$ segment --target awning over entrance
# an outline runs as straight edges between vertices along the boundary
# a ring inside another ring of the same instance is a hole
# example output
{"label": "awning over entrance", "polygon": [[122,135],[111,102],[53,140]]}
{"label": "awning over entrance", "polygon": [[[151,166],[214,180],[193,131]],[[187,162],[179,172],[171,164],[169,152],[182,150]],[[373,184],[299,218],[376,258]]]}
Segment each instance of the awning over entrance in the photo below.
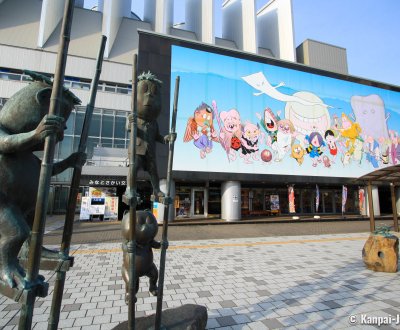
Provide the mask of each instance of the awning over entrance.
{"label": "awning over entrance", "polygon": [[394,225],[394,231],[399,232],[399,231],[396,202],[395,191],[395,187],[396,185],[400,186],[400,164],[399,164],[379,169],[364,175],[354,181],[359,184],[363,184],[367,183],[368,189],[368,199],[370,219],[370,230],[372,233],[375,229],[375,221],[373,208],[372,193],[372,184],[390,184],[392,204],[393,217]]}
{"label": "awning over entrance", "polygon": [[358,182],[356,183],[360,183],[371,182],[371,184],[389,183],[393,183],[395,185],[400,185],[400,164],[391,166],[379,169],[364,175],[355,180]]}

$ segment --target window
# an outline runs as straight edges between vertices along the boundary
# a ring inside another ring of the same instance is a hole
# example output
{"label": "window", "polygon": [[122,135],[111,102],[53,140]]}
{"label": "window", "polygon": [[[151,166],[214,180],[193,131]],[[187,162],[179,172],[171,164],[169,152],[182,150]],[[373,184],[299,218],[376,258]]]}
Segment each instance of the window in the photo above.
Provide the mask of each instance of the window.
{"label": "window", "polygon": [[94,113],[92,117],[92,118],[89,130],[89,136],[91,136],[98,137],[100,134],[100,126],[101,118],[100,114],[96,114]]}
{"label": "window", "polygon": [[103,115],[102,120],[102,131],[101,136],[107,138],[112,138],[113,136],[113,131],[114,117],[109,115]]}
{"label": "window", "polygon": [[115,126],[114,137],[124,139],[126,134],[125,126],[126,122],[126,117],[115,116]]}

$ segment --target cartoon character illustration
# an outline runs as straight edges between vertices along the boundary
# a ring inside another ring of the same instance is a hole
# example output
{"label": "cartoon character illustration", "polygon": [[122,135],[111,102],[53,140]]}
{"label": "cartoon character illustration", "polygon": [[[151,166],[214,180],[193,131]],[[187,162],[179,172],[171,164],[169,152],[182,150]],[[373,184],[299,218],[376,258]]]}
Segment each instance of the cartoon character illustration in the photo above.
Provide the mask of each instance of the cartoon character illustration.
{"label": "cartoon character illustration", "polygon": [[280,162],[278,161],[282,161],[286,154],[286,153],[290,151],[294,132],[294,128],[292,124],[289,120],[285,119],[278,121],[278,126],[277,141],[272,144],[272,148],[276,153],[275,161]]}
{"label": "cartoon character illustration", "polygon": [[363,129],[363,134],[370,136],[377,140],[381,137],[388,139],[389,135],[387,124],[387,121],[390,115],[385,113],[385,108],[384,103],[380,96],[373,94],[367,96],[351,96],[351,104],[356,120]]}
{"label": "cartoon character illustration", "polygon": [[354,145],[355,141],[359,136],[361,134],[362,130],[360,126],[357,122],[353,122],[346,114],[342,113],[342,128],[338,131],[340,131],[341,136],[347,139],[345,143],[345,145],[351,155],[354,153]]}
{"label": "cartoon character illustration", "polygon": [[340,125],[338,116],[335,113],[333,116],[333,128],[336,132],[337,131],[342,127]]}
{"label": "cartoon character illustration", "polygon": [[382,153],[381,157],[382,163],[385,165],[389,164],[389,147]]}
{"label": "cartoon character illustration", "polygon": [[350,152],[348,151],[346,151],[342,156],[342,158],[341,158],[343,166],[346,166],[350,164],[351,160],[351,156],[352,156]]}
{"label": "cartoon character illustration", "polygon": [[213,126],[213,112],[211,108],[207,104],[203,102],[198,106],[194,112],[194,116],[189,118],[186,129],[183,139],[184,142],[188,142],[194,139],[194,144],[200,151],[200,156],[203,160],[205,158],[207,153],[211,153],[213,146],[213,141],[217,141],[217,134]]}
{"label": "cartoon character illustration", "polygon": [[334,163],[338,152],[338,148],[336,142],[338,139],[332,130],[329,130],[325,131],[325,140],[329,149],[330,155],[334,157],[333,158],[332,162]]}
{"label": "cartoon character illustration", "polygon": [[312,132],[310,135],[305,137],[305,138],[309,145],[306,149],[306,151],[309,155],[312,160],[312,166],[316,167],[317,166],[317,162],[321,162],[322,161],[322,157],[321,156],[323,153],[322,147],[324,147],[325,143],[320,133],[316,132]]}
{"label": "cartoon character illustration", "polygon": [[393,165],[396,165],[398,162],[398,154],[400,153],[399,142],[398,133],[395,131],[391,130],[389,131],[391,144],[390,145],[390,154],[391,160]]}
{"label": "cartoon character illustration", "polygon": [[366,138],[367,145],[366,156],[366,160],[369,161],[374,168],[378,168],[379,167],[380,153],[379,145],[377,141],[371,136],[370,136]]}
{"label": "cartoon character illustration", "polygon": [[311,106],[320,105],[326,107],[330,107],[319,100],[309,100],[303,97],[303,94],[296,93],[292,95],[288,95],[278,91],[278,88],[285,86],[285,82],[280,82],[277,86],[272,86],[265,76],[262,72],[255,73],[241,78],[248,83],[248,84],[260,92],[252,93],[257,96],[265,94],[274,99],[284,102],[296,102],[307,106]]}
{"label": "cartoon character illustration", "polygon": [[280,111],[277,112],[277,116],[276,117],[270,108],[266,108],[264,111],[264,118],[262,118],[260,114],[256,112],[256,117],[259,119],[261,127],[263,127],[263,128],[267,134],[267,143],[269,146],[277,140],[278,122],[279,121],[281,120],[280,115]]}
{"label": "cartoon character illustration", "polygon": [[291,150],[291,157],[295,159],[297,161],[298,165],[302,165],[302,164],[304,160],[305,151],[301,146],[300,144],[293,144]]}
{"label": "cartoon character illustration", "polygon": [[227,153],[228,159],[234,161],[237,157],[236,153],[241,147],[241,141],[242,133],[241,129],[240,114],[236,109],[232,109],[228,111],[222,111],[219,116],[221,121],[220,126],[220,133],[219,138],[221,144]]}
{"label": "cartoon character illustration", "polygon": [[305,136],[309,135],[313,132],[318,132],[322,135],[330,128],[331,122],[327,104],[326,106],[321,99],[313,93],[301,91],[293,94],[312,103],[312,105],[308,105],[295,102],[287,102],[285,108],[285,118],[291,121],[296,131],[295,138],[302,144],[304,140]]}
{"label": "cartoon character illustration", "polygon": [[331,161],[328,156],[324,155],[322,158],[322,161],[324,165],[326,168],[330,168],[331,166]]}
{"label": "cartoon character illustration", "polygon": [[327,105],[317,96],[313,93],[302,91],[289,95],[280,92],[277,88],[284,86],[284,82],[280,82],[277,86],[272,86],[265,76],[261,71],[241,78],[258,91],[253,95],[257,96],[265,94],[274,99],[286,103],[285,110],[285,118],[291,121],[295,129],[298,140],[303,141],[305,136],[314,131],[320,132],[322,135],[330,126],[330,118],[328,109],[332,106]]}
{"label": "cartoon character illustration", "polygon": [[241,143],[241,152],[242,152],[240,156],[244,158],[245,163],[251,163],[253,162],[249,159],[252,154],[253,160],[259,160],[258,152],[259,148],[258,145],[259,139],[261,135],[260,127],[258,123],[256,125],[252,123],[248,122],[243,126],[242,132]]}
{"label": "cartoon character illustration", "polygon": [[363,150],[363,144],[364,140],[360,137],[355,140],[354,145],[353,159],[360,165],[362,161],[364,151]]}

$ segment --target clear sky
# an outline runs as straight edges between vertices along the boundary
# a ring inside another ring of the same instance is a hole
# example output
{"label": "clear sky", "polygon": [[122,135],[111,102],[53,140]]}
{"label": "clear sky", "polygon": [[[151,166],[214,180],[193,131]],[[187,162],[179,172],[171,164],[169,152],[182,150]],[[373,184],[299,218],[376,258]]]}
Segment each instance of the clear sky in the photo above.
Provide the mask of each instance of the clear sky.
{"label": "clear sky", "polygon": [[[400,0],[292,0],[295,35],[295,46],[299,45],[306,39],[311,39],[346,48],[348,61],[349,74],[400,86]],[[174,19],[175,23],[184,21],[184,6],[185,0],[175,0]],[[132,0],[132,10],[142,18],[144,0]],[[221,22],[220,11],[216,10],[216,33],[219,37],[221,33]],[[85,0],[85,7],[90,7],[97,4],[97,0]],[[257,0],[257,8],[262,7],[269,0]],[[216,0],[217,5],[224,0]]]}

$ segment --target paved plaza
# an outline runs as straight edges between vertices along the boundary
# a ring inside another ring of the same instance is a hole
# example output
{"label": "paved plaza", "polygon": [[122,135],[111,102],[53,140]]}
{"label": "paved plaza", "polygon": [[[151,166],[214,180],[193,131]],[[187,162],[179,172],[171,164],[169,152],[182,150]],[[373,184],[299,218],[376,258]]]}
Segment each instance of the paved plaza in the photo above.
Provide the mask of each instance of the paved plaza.
{"label": "paved plaza", "polygon": [[[348,233],[344,234],[311,235],[295,236],[173,241],[167,253],[167,265],[164,294],[164,309],[191,303],[205,305],[208,310],[207,329],[340,329],[344,328],[359,329],[375,328],[378,321],[391,324],[381,325],[378,329],[400,329],[400,324],[395,324],[400,314],[400,274],[380,273],[367,270],[364,266],[361,255],[362,248],[369,233]],[[59,327],[63,329],[111,329],[129,317],[124,300],[124,284],[120,272],[122,255],[119,243],[74,244],[75,267],[68,272]],[[50,296],[37,300],[33,321],[33,329],[47,329],[47,321],[51,304],[52,286],[55,277],[54,273],[42,272],[51,284]],[[17,329],[19,305],[3,296],[0,300],[0,326],[4,329]],[[148,295],[148,280],[143,278],[139,289],[136,317],[155,313],[156,297]],[[155,258],[158,265],[160,252],[156,250]]]}

